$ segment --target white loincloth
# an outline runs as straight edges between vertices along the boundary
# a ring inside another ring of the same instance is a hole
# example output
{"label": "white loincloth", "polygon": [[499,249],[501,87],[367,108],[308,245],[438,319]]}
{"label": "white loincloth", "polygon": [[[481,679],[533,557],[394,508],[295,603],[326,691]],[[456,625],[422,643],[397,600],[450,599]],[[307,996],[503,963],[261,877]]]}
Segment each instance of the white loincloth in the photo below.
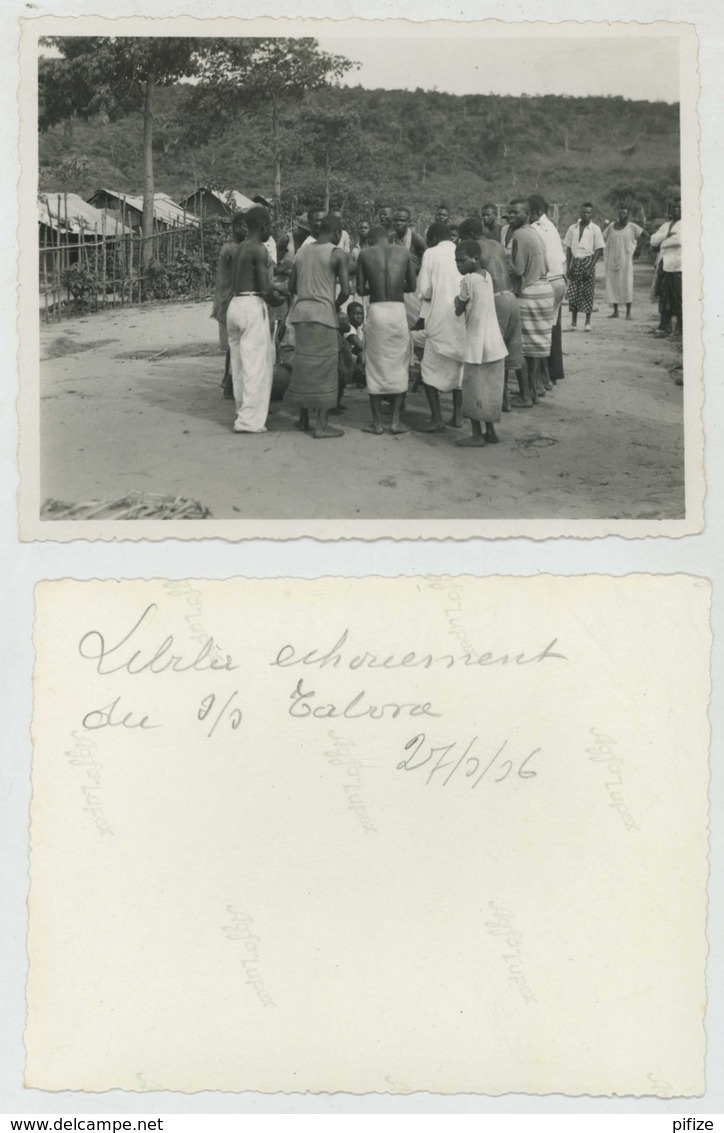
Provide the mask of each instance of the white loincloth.
{"label": "white loincloth", "polygon": [[273,374],[273,348],[266,305],[263,299],[256,295],[232,297],[227,314],[227,326],[231,359],[233,389],[237,411],[235,429],[255,433],[265,432],[271,394]]}
{"label": "white loincloth", "polygon": [[422,382],[437,389],[441,392],[447,392],[462,389],[463,362],[459,360],[440,353],[429,336],[425,340],[424,350],[421,367]]}
{"label": "white loincloth", "polygon": [[410,358],[410,333],[404,303],[396,302],[370,302],[365,330],[366,378],[369,395],[389,395],[406,393],[408,387]]}

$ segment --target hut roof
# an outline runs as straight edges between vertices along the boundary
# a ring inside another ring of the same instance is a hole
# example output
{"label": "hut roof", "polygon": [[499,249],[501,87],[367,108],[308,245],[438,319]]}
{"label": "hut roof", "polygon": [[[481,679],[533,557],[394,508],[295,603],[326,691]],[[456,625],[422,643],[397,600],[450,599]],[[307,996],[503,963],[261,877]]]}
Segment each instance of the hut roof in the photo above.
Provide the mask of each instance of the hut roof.
{"label": "hut roof", "polygon": [[[208,193],[218,200],[231,211],[236,210],[244,210],[254,207],[255,202],[249,197],[237,190],[220,191],[203,186],[199,186],[184,200],[189,201],[198,193]],[[234,204],[230,206],[229,201],[230,196]]]}
{"label": "hut roof", "polygon": [[[154,193],[154,218],[170,226],[177,224],[185,224],[197,227],[200,223],[200,219],[195,215],[185,210],[165,193]],[[120,206],[124,205],[142,215],[143,209],[143,197],[132,195],[106,188],[95,191],[118,200]]]}
{"label": "hut roof", "polygon": [[[106,235],[112,237],[132,234],[131,228],[123,223],[109,211],[98,209],[73,193],[46,192],[38,195],[38,220],[52,229],[68,231],[77,234],[88,230],[102,234],[105,225]],[[66,228],[66,198],[68,223]]]}

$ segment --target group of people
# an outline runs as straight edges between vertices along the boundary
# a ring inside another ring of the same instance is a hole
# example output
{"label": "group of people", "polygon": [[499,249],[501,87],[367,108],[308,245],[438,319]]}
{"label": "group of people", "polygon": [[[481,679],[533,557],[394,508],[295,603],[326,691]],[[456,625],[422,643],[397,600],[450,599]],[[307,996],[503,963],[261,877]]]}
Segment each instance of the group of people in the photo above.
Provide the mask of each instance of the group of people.
{"label": "group of people", "polygon": [[[221,250],[214,312],[227,355],[224,391],[236,401],[235,432],[264,433],[275,376],[285,388],[284,405],[298,413],[297,427],[319,440],[344,435],[328,418],[339,411],[345,382],[368,388],[371,417],[363,431],[382,435],[384,403],[390,403],[392,434],[407,432],[401,416],[408,391],[422,384],[431,415],[423,430],[435,433],[470,422],[471,434],[455,442],[464,447],[480,447],[498,441],[495,426],[510,408],[531,408],[564,377],[560,313],[567,300],[574,331],[581,313],[590,332],[597,263],[605,252],[606,295],[616,319],[622,307],[630,320],[633,297],[633,257],[644,235],[623,204],[605,232],[593,222],[591,203],[582,204],[578,219],[561,238],[541,194],[513,200],[501,217],[493,204],[455,224],[446,205],[439,205],[424,237],[413,229],[408,208],[380,207],[376,224],[359,223],[356,242],[349,237],[340,210],[312,210],[277,241],[272,238],[269,212],[261,206],[233,215],[232,241]],[[676,202],[665,225],[650,239],[661,259],[656,273],[662,334],[681,329],[681,271],[680,202]],[[439,394],[452,394],[452,416],[444,421]],[[508,389],[510,374],[517,378],[517,392]]]}

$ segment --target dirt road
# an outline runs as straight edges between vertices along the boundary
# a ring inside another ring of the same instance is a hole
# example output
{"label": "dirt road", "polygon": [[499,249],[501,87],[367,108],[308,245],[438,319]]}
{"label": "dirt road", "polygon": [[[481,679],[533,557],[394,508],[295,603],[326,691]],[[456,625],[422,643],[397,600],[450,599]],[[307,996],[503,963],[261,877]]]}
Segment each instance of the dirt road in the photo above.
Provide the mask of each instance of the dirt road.
{"label": "dirt road", "polygon": [[298,432],[284,407],[273,402],[268,433],[255,436],[233,434],[233,402],[222,400],[219,385],[223,365],[208,302],[129,308],[41,326],[41,498],[75,502],[118,497],[133,489],[190,497],[209,507],[214,518],[646,518],[680,518],[684,513],[682,390],[673,383],[682,352],[673,341],[651,338],[657,315],[647,297],[651,269],[637,267],[634,321],[610,320],[600,283],[592,333],[564,334],[566,379],[536,407],[505,414],[499,428],[500,444],[480,450],[455,448],[456,429],[433,437],[414,431],[428,419],[423,391],[408,397],[405,419],[412,431],[402,436],[376,437],[359,431],[370,415],[365,391],[348,391],[339,424],[346,430],[343,439],[318,442]]}

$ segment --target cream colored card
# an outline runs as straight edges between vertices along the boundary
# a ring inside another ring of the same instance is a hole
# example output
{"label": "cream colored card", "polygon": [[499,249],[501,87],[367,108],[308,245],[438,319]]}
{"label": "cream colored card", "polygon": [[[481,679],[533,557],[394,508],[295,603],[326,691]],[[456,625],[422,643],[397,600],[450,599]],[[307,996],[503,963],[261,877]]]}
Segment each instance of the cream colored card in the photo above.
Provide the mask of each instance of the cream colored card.
{"label": "cream colored card", "polygon": [[407,1091],[680,1096],[704,1091],[709,649],[709,583],[691,576],[626,576],[190,581],[44,582],[37,585],[33,793],[26,1083],[45,1090]]}

